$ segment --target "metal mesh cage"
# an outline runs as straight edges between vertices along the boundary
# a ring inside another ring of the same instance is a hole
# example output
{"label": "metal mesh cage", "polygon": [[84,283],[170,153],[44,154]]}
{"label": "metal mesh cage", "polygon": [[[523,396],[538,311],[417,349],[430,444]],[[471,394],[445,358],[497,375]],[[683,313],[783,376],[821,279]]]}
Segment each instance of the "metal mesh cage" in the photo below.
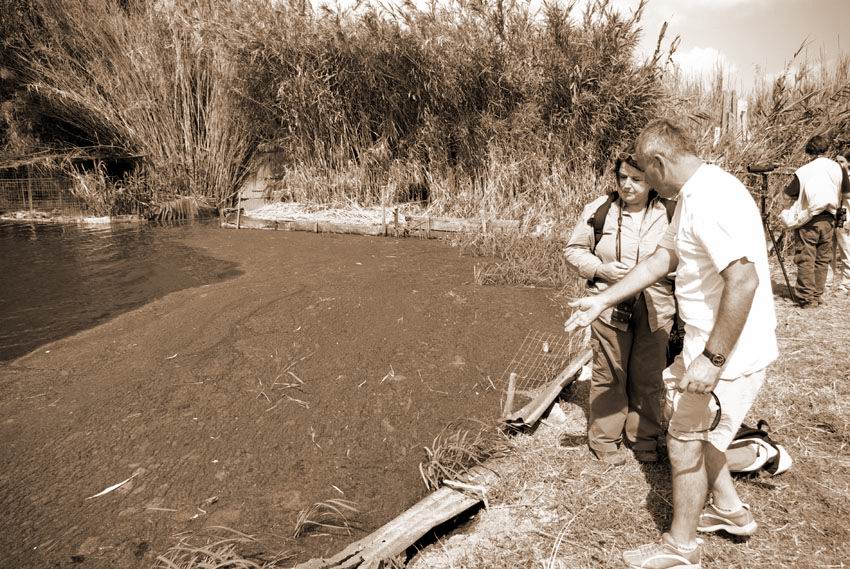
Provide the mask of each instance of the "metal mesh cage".
{"label": "metal mesh cage", "polygon": [[72,216],[80,216],[86,212],[86,204],[72,193],[70,183],[66,178],[5,178],[0,180],[0,213],[6,213],[22,211],[39,211],[57,215]]}

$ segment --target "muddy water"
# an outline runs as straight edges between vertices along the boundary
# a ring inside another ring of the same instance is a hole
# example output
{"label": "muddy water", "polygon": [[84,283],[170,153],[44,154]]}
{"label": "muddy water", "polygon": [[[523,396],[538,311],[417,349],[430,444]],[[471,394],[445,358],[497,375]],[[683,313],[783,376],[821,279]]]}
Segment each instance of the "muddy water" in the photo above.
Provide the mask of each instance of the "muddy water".
{"label": "muddy water", "polygon": [[[183,535],[202,541],[213,526],[225,526],[253,535],[257,540],[240,553],[259,559],[287,552],[290,563],[333,553],[385,523],[425,495],[417,467],[440,429],[460,416],[489,420],[498,414],[505,369],[530,330],[552,333],[562,329],[564,313],[551,301],[552,291],[476,286],[473,276],[477,259],[466,258],[442,242],[431,241],[202,228],[140,229],[137,237],[173,253],[141,272],[171,283],[175,291],[0,366],[0,513],[0,567],[146,569]],[[350,533],[325,528],[292,538],[299,512],[320,501],[342,498],[356,503],[358,512],[350,516]],[[221,260],[186,272],[199,286],[177,290],[185,282],[171,273],[196,264],[172,262],[172,254]],[[100,498],[87,498],[135,474],[129,483]],[[98,273],[70,286],[84,296]],[[211,275],[226,276],[238,266],[240,276],[201,285]],[[111,282],[135,283],[118,270]]]}
{"label": "muddy water", "polygon": [[0,362],[20,356],[43,344],[72,334],[174,291],[197,286],[238,275],[235,263],[214,259],[182,244],[180,240],[217,229],[196,224],[170,227],[125,224],[117,225],[67,225],[12,222],[0,221],[0,358]]}

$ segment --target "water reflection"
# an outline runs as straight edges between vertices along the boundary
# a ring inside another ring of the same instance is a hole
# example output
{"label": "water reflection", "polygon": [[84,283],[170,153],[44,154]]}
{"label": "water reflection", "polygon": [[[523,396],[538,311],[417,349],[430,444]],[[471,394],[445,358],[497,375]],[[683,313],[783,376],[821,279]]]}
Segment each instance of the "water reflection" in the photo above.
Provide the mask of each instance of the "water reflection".
{"label": "water reflection", "polygon": [[167,226],[125,224],[61,225],[0,221],[0,362],[20,356],[45,343],[74,333],[171,292],[201,285],[238,275],[237,265],[209,257],[182,243],[187,237],[221,230],[213,224],[187,224]]}

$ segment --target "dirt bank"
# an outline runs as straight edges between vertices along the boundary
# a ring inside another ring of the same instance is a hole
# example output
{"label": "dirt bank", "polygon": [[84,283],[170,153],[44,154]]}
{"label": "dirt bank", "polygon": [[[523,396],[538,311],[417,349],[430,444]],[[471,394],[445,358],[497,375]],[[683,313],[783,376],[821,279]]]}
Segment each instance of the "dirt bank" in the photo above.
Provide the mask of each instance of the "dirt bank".
{"label": "dirt bank", "polygon": [[[393,517],[424,494],[417,470],[423,448],[446,423],[462,415],[485,417],[497,415],[500,395],[486,379],[496,381],[529,330],[558,331],[564,318],[546,290],[477,287],[472,280],[474,262],[439,242],[273,232],[221,231],[188,243],[214,257],[239,262],[244,275],[225,282],[177,292],[95,328],[43,348],[0,369],[0,459],[6,467],[0,473],[0,558],[4,567],[148,567],[181,534],[220,524],[258,536],[257,551],[293,553],[293,561],[334,551]],[[290,537],[298,510],[329,497],[358,502],[355,535]],[[86,498],[135,474],[121,489],[98,498]]]}

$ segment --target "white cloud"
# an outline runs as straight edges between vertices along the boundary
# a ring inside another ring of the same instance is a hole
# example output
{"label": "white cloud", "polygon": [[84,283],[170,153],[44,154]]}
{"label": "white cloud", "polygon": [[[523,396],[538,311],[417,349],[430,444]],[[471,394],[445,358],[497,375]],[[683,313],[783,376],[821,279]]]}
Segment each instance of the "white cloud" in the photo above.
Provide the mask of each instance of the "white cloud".
{"label": "white cloud", "polygon": [[725,76],[737,73],[737,67],[729,62],[724,54],[714,47],[701,47],[697,46],[684,51],[677,51],[673,56],[673,60],[683,75],[689,77],[707,79],[715,75],[718,70],[722,70]]}
{"label": "white cloud", "polygon": [[741,6],[747,6],[765,4],[765,0],[690,0],[692,5],[696,5],[701,7],[705,6],[717,8],[725,8]]}

